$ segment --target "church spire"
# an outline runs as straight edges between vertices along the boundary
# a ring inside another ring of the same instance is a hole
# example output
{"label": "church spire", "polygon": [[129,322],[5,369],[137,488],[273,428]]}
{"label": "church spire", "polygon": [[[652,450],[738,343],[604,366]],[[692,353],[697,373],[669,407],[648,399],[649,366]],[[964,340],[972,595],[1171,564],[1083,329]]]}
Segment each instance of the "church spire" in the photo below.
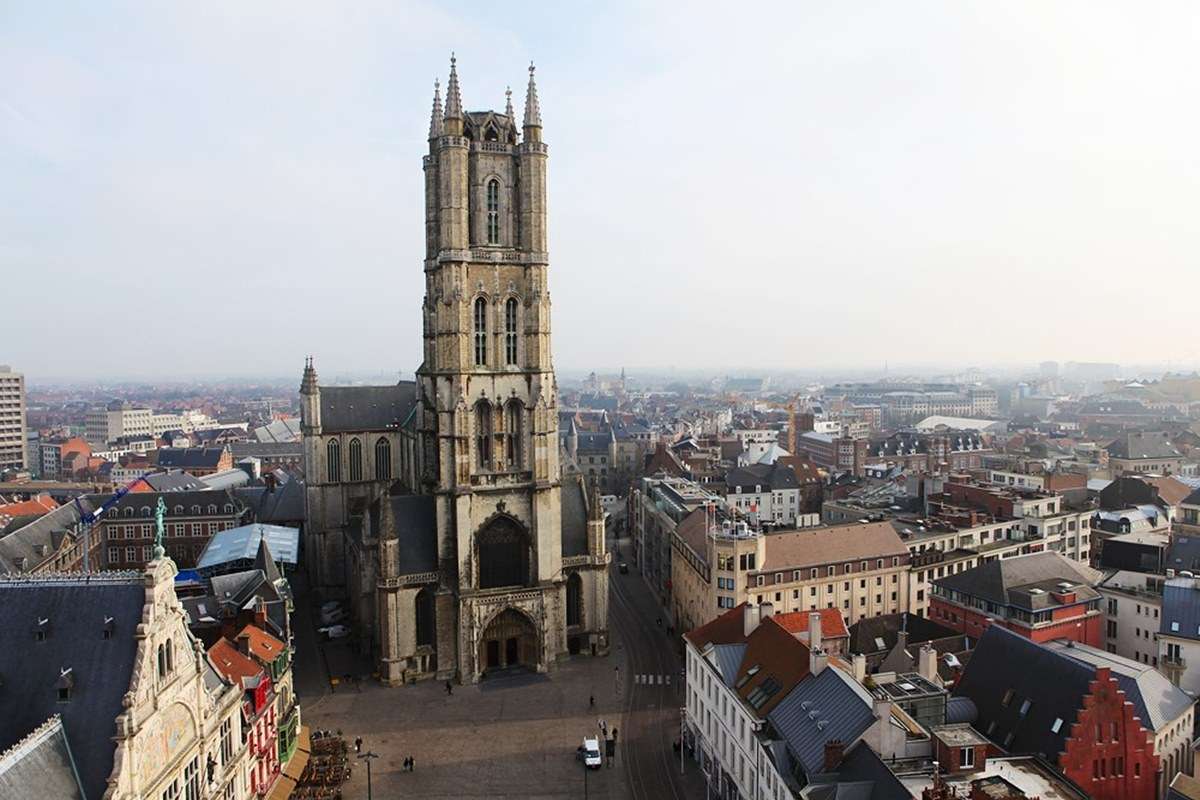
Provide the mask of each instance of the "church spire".
{"label": "church spire", "polygon": [[435,78],[435,91],[433,100],[429,135],[429,139],[435,139],[440,137],[444,131],[442,102],[440,92],[440,82]]}
{"label": "church spire", "polygon": [[317,390],[318,380],[312,357],[310,355],[306,360],[300,391],[301,394],[315,394]]}
{"label": "church spire", "polygon": [[535,67],[531,61],[529,68],[529,80],[528,84],[525,108],[524,123],[524,128],[536,127],[540,128],[542,125],[540,109],[534,77]]}
{"label": "church spire", "polygon": [[515,121],[515,114],[512,102],[512,94],[511,87],[506,87],[505,96],[506,94],[506,108],[505,112],[510,121]]}
{"label": "church spire", "polygon": [[452,52],[451,59],[451,66],[447,89],[446,104],[444,118],[447,120],[463,118],[463,111],[456,65],[456,58]]}

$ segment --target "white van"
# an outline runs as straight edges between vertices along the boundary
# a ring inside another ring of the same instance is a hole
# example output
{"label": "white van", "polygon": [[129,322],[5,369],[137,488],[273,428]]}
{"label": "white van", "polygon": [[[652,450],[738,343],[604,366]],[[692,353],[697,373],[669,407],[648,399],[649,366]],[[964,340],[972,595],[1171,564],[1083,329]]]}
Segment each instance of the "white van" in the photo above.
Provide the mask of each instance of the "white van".
{"label": "white van", "polygon": [[587,738],[583,739],[582,754],[586,767],[590,769],[599,769],[602,763],[598,740],[595,738]]}

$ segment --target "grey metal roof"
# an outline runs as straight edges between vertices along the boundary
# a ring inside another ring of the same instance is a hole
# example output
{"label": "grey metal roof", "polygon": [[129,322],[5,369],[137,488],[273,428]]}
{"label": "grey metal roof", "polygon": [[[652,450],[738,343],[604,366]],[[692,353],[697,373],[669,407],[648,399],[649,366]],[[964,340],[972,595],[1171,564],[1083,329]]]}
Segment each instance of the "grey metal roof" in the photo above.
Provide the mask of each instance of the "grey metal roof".
{"label": "grey metal roof", "polygon": [[1172,443],[1166,433],[1144,432],[1125,434],[1108,445],[1106,449],[1111,457],[1130,459],[1170,459],[1181,458],[1182,454]]}
{"label": "grey metal roof", "polygon": [[0,754],[0,797],[10,800],[83,800],[84,796],[77,777],[70,750],[60,718],[55,716],[8,751]]}
{"label": "grey metal roof", "polygon": [[723,681],[728,686],[733,686],[747,647],[745,643],[733,643],[731,644],[716,644],[713,648],[713,654]]}
{"label": "grey metal roof", "polygon": [[299,529],[295,528],[259,523],[253,523],[213,534],[197,561],[196,570],[212,569],[235,561],[256,559],[260,541],[265,538],[274,560],[295,566],[298,561]]}
{"label": "grey metal roof", "polygon": [[250,482],[250,474],[245,470],[236,467],[204,476],[200,480],[205,487],[212,489],[229,489],[244,486]]}
{"label": "grey metal roof", "polygon": [[579,476],[563,478],[561,490],[561,547],[562,556],[586,555],[588,551],[587,536],[587,510],[583,482]]}
{"label": "grey metal roof", "polygon": [[320,387],[321,429],[323,433],[366,431],[380,431],[399,428],[404,422],[416,403],[416,383],[411,381],[404,381],[391,386]]}
{"label": "grey metal roof", "polygon": [[156,473],[145,476],[144,481],[153,490],[157,492],[168,492],[194,490],[202,490],[207,487],[200,479],[184,471],[172,469],[168,471]]}
{"label": "grey metal roof", "polygon": [[743,467],[735,468],[729,471],[725,479],[726,485],[731,488],[740,487],[753,491],[755,486],[761,486],[765,490],[781,490],[798,488],[799,486],[794,470],[779,464],[768,464],[758,463]]}
{"label": "grey metal roof", "polygon": [[1134,704],[1138,717],[1155,732],[1174,722],[1193,705],[1193,699],[1167,679],[1162,673],[1148,665],[1086,645],[1077,644],[1067,647],[1065,640],[1046,643],[1049,649],[1092,668],[1107,667],[1111,669],[1125,695]]}
{"label": "grey metal roof", "polygon": [[1200,640],[1200,585],[1195,578],[1178,577],[1166,580],[1164,586],[1159,634],[1195,640]]}
{"label": "grey metal roof", "polygon": [[803,766],[809,776],[822,772],[824,761],[824,744],[836,739],[848,745],[857,741],[874,720],[872,700],[861,687],[835,667],[827,667],[818,674],[804,679],[769,713],[768,719],[786,740],[790,751]]}
{"label": "grey metal roof", "polygon": [[432,571],[438,569],[437,530],[434,496],[429,495],[400,495],[384,499],[391,502],[398,542],[398,574],[409,574]]}
{"label": "grey metal roof", "polygon": [[[137,647],[135,632],[142,619],[145,591],[140,574],[113,574],[85,577],[0,579],[0,674],[5,682],[0,695],[0,753],[17,743],[55,714],[60,714],[86,797],[101,798],[114,763],[116,716],[122,712],[122,699],[129,688]],[[70,702],[58,702],[56,685],[64,668],[70,668],[74,681]],[[44,618],[48,629],[44,640],[36,642],[33,629]],[[102,630],[107,617],[113,618],[113,638],[103,639]]]}

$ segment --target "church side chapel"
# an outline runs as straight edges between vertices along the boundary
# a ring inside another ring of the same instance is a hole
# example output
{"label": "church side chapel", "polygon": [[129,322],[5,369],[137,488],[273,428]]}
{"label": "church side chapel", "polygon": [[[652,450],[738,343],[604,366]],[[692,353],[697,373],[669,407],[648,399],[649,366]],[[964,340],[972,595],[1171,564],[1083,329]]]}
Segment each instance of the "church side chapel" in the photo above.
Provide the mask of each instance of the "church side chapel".
{"label": "church side chapel", "polygon": [[435,82],[428,154],[424,156],[426,245],[422,313],[423,359],[414,380],[390,386],[321,387],[312,359],[306,363],[300,391],[306,487],[305,563],[311,583],[326,596],[347,598],[363,646],[376,657],[382,681],[393,685],[425,678],[474,682],[498,671],[520,668],[546,672],[571,654],[608,653],[607,572],[603,516],[596,488],[560,470],[556,380],[552,365],[546,182],[548,154],[532,64],[520,127],[507,91],[505,111],[464,111],[456,62],[452,56],[444,106]]}

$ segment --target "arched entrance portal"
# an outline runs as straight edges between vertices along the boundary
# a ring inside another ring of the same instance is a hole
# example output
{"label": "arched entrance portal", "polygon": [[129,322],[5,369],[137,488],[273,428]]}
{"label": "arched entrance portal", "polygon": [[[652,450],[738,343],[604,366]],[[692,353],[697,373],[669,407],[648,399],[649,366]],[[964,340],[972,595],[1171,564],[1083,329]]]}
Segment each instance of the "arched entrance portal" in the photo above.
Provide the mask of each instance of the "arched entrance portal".
{"label": "arched entrance portal", "polygon": [[493,618],[484,630],[480,642],[479,663],[481,672],[520,666],[536,669],[541,659],[538,631],[528,616],[513,608],[508,608]]}

